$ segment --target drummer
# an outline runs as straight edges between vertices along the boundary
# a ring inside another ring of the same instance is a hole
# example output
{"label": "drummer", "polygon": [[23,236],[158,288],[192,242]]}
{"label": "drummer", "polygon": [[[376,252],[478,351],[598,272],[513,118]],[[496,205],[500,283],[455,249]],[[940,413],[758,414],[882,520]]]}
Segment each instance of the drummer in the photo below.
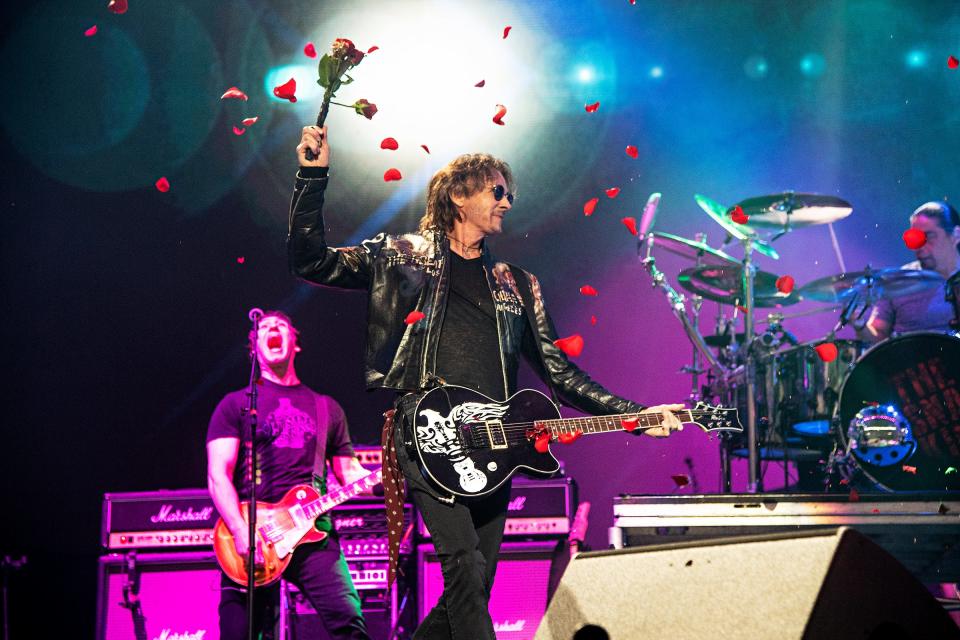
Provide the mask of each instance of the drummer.
{"label": "drummer", "polygon": [[[954,308],[946,299],[945,285],[895,298],[882,297],[876,304],[863,327],[854,323],[859,338],[871,341],[883,340],[891,335],[920,330],[950,331],[950,323],[954,315]],[[925,233],[926,243],[915,251],[917,260],[902,266],[901,269],[918,270],[923,269],[937,272],[946,280],[960,268],[960,217],[956,208],[945,201],[932,201],[918,207],[910,217],[911,227]]]}

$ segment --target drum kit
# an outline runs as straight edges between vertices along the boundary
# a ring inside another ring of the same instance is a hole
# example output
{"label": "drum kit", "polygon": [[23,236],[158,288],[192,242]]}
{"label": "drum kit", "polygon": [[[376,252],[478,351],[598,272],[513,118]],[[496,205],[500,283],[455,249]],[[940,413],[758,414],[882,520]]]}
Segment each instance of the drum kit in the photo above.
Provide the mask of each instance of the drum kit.
{"label": "drum kit", "polygon": [[[693,347],[692,364],[681,369],[692,377],[691,402],[705,400],[739,408],[745,432],[725,439],[720,451],[725,491],[730,491],[730,455],[748,458],[748,492],[762,491],[760,460],[782,459],[787,486],[788,461],[812,465],[817,486],[858,485],[883,491],[927,491],[960,490],[960,340],[956,334],[921,332],[889,338],[869,348],[860,340],[836,339],[835,333],[849,323],[863,322],[866,311],[882,297],[895,299],[945,286],[937,272],[891,268],[847,272],[831,225],[851,215],[852,205],[834,196],[790,192],[746,199],[729,208],[707,197],[695,195],[696,205],[726,233],[726,237],[744,248],[742,260],[707,244],[705,233],[692,239],[653,229],[661,194],[652,194],[644,210],[639,231],[639,252],[655,287],[663,292]],[[778,261],[779,254],[772,244],[788,232],[827,224],[842,272],[795,288],[783,285],[777,275],[755,268],[753,253]],[[801,343],[784,325],[811,314],[838,313],[836,325],[824,339]],[[678,273],[677,283],[690,294],[689,299],[673,288],[655,262],[660,249],[683,258],[692,264]],[[699,326],[703,299],[718,303],[714,335],[702,335]],[[803,301],[820,302],[822,306],[792,314],[783,314],[782,309]],[[817,346],[828,343],[836,347],[836,355],[821,356]],[[754,313],[761,308],[770,310],[765,320],[755,322]],[[947,282],[946,292],[958,294],[960,283]]]}

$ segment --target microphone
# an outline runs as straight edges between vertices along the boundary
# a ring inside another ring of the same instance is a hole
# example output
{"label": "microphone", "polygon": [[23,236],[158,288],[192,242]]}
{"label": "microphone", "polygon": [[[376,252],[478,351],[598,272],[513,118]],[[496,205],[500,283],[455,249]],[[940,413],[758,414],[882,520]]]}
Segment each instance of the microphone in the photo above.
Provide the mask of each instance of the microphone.
{"label": "microphone", "polygon": [[253,307],[255,308],[250,309],[248,313],[248,319],[252,322],[258,322],[262,318],[264,314],[263,310],[257,307]]}

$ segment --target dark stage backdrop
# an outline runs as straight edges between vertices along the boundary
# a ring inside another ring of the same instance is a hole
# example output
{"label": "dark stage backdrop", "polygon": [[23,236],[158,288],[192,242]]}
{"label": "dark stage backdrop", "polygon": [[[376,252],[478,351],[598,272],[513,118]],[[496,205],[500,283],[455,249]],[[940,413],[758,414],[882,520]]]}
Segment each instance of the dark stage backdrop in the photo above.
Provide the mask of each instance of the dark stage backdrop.
{"label": "dark stage backdrop", "polygon": [[[0,226],[5,356],[1,553],[29,555],[29,566],[11,580],[12,637],[88,637],[93,627],[100,507],[103,492],[204,486],[204,432],[218,398],[246,380],[245,334],[249,307],[282,307],[294,317],[304,338],[297,368],[306,384],[337,397],[347,410],[356,442],[374,444],[389,394],[363,391],[361,360],[365,304],[362,294],[310,288],[287,275],[284,241],[299,130],[316,112],[315,61],[302,52],[309,41],[322,53],[335,37],[351,37],[363,48],[379,46],[353,73],[356,81],[337,95],[347,104],[365,97],[381,109],[371,121],[336,107],[329,120],[335,155],[326,213],[330,239],[340,244],[416,226],[430,174],[459,152],[484,150],[509,160],[519,179],[518,198],[494,250],[539,274],[560,334],[581,333],[587,345],[577,362],[611,389],[646,403],[683,401],[690,381],[677,371],[690,360],[690,346],[638,262],[635,241],[619,220],[639,213],[651,191],[664,193],[656,228],[689,237],[702,231],[716,247],[725,236],[694,204],[698,192],[728,205],[747,197],[792,190],[840,195],[853,203],[854,213],[835,227],[847,268],[898,265],[913,259],[899,238],[911,210],[928,199],[958,197],[960,71],[947,67],[948,55],[960,56],[960,9],[955,1],[785,1],[395,2],[391,3],[133,0],[123,16],[108,12],[105,0],[78,2],[37,1],[6,9],[0,53],[2,186]],[[699,491],[719,490],[716,444],[694,428],[663,441],[614,435],[583,439],[557,452],[593,507],[589,540],[604,547],[612,497],[621,492],[676,493],[671,475],[693,471]],[[781,261],[759,258],[760,268],[804,282],[841,271],[825,227],[813,227],[777,240]],[[788,325],[803,341],[823,337],[836,318],[825,313]],[[298,103],[273,98],[272,87],[297,77]],[[673,283],[685,260],[661,253],[657,260]],[[249,94],[248,102],[219,100],[231,85]],[[503,127],[491,122],[498,103],[508,108]],[[768,487],[782,483],[782,471],[770,464]],[[231,129],[253,115],[260,119],[237,136]],[[585,218],[582,204],[599,196],[596,214]],[[402,170],[402,182],[383,182],[389,167]],[[397,152],[379,149],[387,135],[400,141]],[[745,468],[736,466],[735,487],[744,488]],[[172,185],[165,194],[153,186],[162,175]],[[596,298],[579,295],[585,283],[600,291]],[[716,305],[705,304],[708,327]]]}

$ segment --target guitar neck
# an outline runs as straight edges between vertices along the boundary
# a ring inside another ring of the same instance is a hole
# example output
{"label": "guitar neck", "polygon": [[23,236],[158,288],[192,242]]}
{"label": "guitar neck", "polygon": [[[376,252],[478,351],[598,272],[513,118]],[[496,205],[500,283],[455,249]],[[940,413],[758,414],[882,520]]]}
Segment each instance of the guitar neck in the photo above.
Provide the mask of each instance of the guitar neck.
{"label": "guitar neck", "polygon": [[382,470],[377,470],[361,479],[328,494],[322,495],[315,501],[308,505],[307,510],[309,517],[314,518],[353,498],[362,493],[368,491],[381,482],[382,478]]}
{"label": "guitar neck", "polygon": [[[664,418],[663,413],[630,413],[624,414],[597,416],[588,416],[573,418],[565,418],[537,421],[535,425],[548,429],[552,435],[569,434],[579,431],[584,434],[605,433],[629,430],[654,428],[662,425]],[[672,412],[683,424],[697,424],[700,419],[709,416],[711,412],[692,409],[686,409]],[[631,424],[635,422],[635,426],[628,429],[623,423]]]}

